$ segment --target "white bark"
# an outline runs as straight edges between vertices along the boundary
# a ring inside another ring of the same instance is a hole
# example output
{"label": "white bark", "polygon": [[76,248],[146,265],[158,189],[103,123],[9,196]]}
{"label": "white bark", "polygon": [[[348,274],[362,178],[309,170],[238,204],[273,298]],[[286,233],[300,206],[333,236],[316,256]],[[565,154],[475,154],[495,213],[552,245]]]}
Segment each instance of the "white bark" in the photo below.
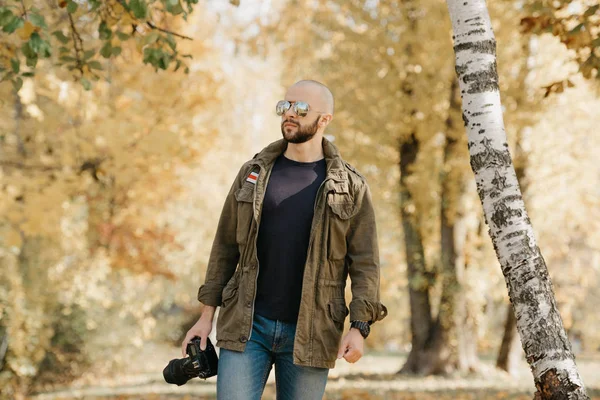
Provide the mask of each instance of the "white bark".
{"label": "white bark", "polygon": [[464,122],[467,129],[471,163],[490,233],[507,285],[517,319],[517,325],[527,360],[531,367],[537,389],[536,399],[588,399],[583,383],[578,373],[562,321],[557,309],[550,279],[545,263],[536,242],[531,224],[527,215],[508,147],[503,120],[496,65],[496,44],[485,0],[447,0],[454,34],[454,47],[456,55],[456,70],[460,84]]}

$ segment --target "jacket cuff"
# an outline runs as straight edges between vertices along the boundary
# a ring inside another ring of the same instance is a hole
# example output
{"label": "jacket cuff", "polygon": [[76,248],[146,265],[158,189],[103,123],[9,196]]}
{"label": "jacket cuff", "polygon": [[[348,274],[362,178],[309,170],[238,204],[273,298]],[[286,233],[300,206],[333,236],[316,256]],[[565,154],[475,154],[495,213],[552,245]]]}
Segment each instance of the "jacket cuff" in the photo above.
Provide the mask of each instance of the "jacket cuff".
{"label": "jacket cuff", "polygon": [[207,283],[200,286],[197,297],[198,301],[199,301],[205,305],[217,307],[221,305],[222,300],[222,296],[223,286],[217,284],[211,283]]}
{"label": "jacket cuff", "polygon": [[355,299],[351,301],[349,306],[350,310],[350,321],[358,320],[361,321],[369,321],[373,323],[377,321],[381,320],[387,316],[387,309],[382,303],[378,302],[373,302],[368,300],[362,299]]}

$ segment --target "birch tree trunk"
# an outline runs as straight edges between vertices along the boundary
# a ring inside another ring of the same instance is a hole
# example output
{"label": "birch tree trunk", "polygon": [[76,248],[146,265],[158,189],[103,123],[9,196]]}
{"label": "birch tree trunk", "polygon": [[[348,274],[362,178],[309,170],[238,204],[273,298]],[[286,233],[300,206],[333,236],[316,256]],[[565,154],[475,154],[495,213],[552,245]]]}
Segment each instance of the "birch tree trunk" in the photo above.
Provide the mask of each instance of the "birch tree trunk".
{"label": "birch tree trunk", "polygon": [[579,375],[565,330],[557,308],[547,267],[536,242],[530,221],[527,215],[506,140],[499,91],[496,58],[496,44],[485,0],[447,0],[455,40],[456,69],[461,89],[463,116],[468,135],[471,165],[491,238],[507,284],[509,296],[513,304],[517,320],[517,324],[526,358],[531,367],[537,391],[534,399],[588,399],[582,380]]}

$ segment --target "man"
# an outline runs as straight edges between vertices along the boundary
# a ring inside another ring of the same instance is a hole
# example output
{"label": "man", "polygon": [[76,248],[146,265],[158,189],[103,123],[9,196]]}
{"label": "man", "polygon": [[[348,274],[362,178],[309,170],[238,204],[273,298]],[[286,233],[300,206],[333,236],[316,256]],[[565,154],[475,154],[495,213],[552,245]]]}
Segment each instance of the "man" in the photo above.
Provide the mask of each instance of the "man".
{"label": "man", "polygon": [[[379,266],[376,227],[369,189],[363,177],[341,158],[335,146],[322,136],[333,117],[334,100],[329,88],[315,81],[299,81],[287,90],[284,101],[277,103],[276,111],[281,117],[282,139],[271,144],[242,166],[227,196],[211,252],[205,282],[199,289],[198,300],[205,305],[200,319],[188,332],[182,344],[182,355],[188,342],[195,336],[201,337],[201,348],[205,348],[216,307],[221,307],[217,321],[217,346],[221,348],[217,381],[217,398],[224,400],[260,399],[271,368],[275,365],[277,398],[295,400],[322,399],[329,371],[340,357],[354,364],[363,354],[363,344],[372,323],[385,317],[388,311],[379,300]],[[348,274],[351,280],[352,301],[346,306],[344,295]],[[344,321],[349,312],[352,327],[342,340]]]}

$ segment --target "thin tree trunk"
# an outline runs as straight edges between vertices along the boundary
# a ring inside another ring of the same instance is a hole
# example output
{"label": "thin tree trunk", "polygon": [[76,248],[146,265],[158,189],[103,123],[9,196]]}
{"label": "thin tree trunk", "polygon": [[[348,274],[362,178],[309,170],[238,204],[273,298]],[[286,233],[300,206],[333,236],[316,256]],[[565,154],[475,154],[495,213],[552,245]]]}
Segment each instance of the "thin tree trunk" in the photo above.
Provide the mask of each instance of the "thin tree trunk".
{"label": "thin tree trunk", "polygon": [[455,78],[451,84],[449,113],[446,123],[447,130],[444,151],[444,175],[442,179],[441,220],[441,244],[443,280],[442,303],[438,317],[442,325],[447,327],[446,341],[452,342],[450,359],[456,369],[463,371],[473,370],[477,367],[476,344],[476,334],[470,330],[476,329],[468,312],[468,300],[465,291],[465,245],[467,233],[466,226],[467,211],[464,207],[467,190],[467,181],[470,172],[459,163],[467,154],[461,154],[465,147],[460,146],[467,142],[462,135],[458,136],[458,124],[457,119],[461,119],[459,85]]}
{"label": "thin tree trunk", "polygon": [[503,337],[496,364],[497,368],[501,369],[510,373],[514,373],[514,369],[516,361],[517,351],[517,337],[518,333],[516,323],[516,319],[512,304],[508,304],[507,309],[507,313]]}
{"label": "thin tree trunk", "polygon": [[412,343],[411,351],[405,364],[401,369],[400,373],[418,373],[421,362],[421,355],[427,344],[433,323],[431,315],[431,310],[429,294],[429,281],[426,271],[422,240],[415,213],[413,200],[407,185],[407,180],[412,172],[412,168],[416,160],[419,149],[419,144],[414,134],[409,139],[401,144],[400,151],[400,171],[401,213],[407,262],[407,267],[410,307]]}
{"label": "thin tree trunk", "polygon": [[509,296],[514,306],[518,328],[527,360],[531,367],[537,391],[535,399],[588,399],[583,383],[579,375],[561,317],[557,309],[550,279],[545,262],[537,245],[531,224],[527,215],[506,140],[499,92],[496,58],[496,45],[485,0],[447,0],[454,34],[456,59],[456,69],[461,88],[463,117],[468,133],[470,156],[478,191],[495,250],[508,286]]}

